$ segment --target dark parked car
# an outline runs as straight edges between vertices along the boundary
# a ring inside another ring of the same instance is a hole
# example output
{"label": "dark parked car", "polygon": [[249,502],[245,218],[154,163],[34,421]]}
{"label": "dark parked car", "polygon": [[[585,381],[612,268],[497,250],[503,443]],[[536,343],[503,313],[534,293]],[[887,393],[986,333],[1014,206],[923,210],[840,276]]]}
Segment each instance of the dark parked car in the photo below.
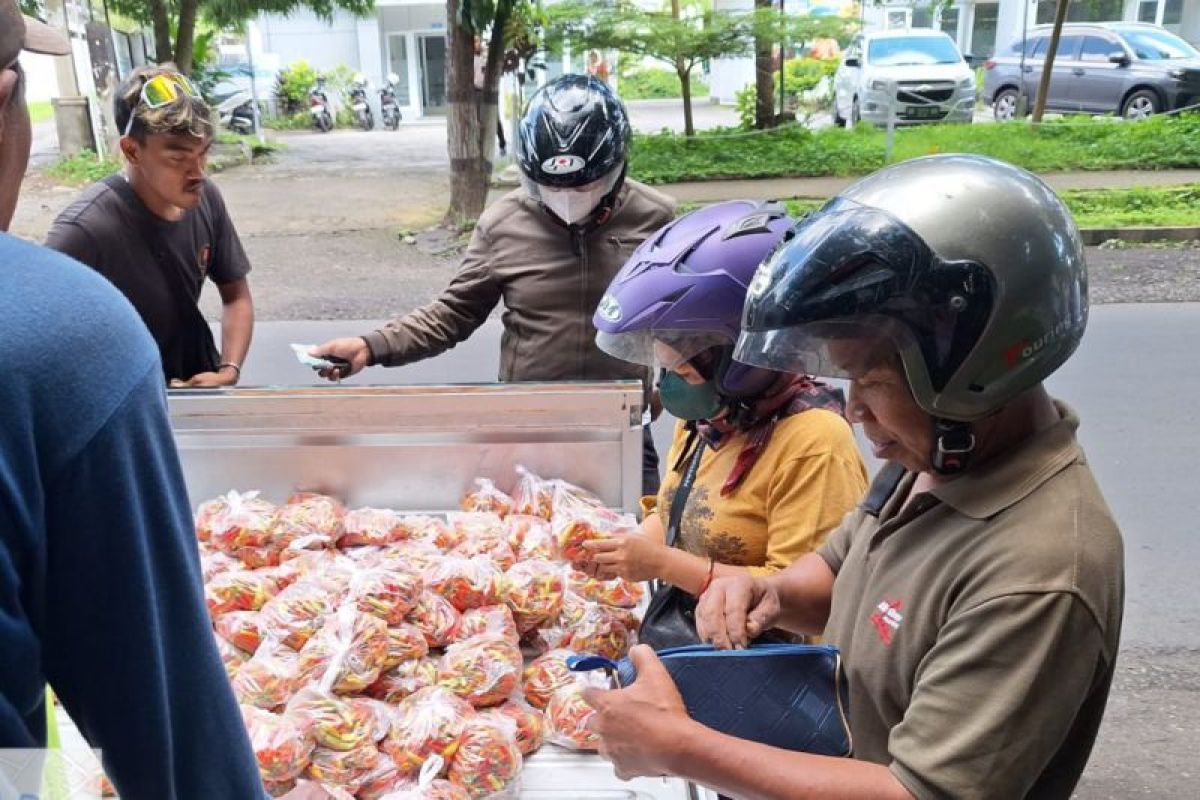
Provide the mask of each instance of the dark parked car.
{"label": "dark parked car", "polygon": [[[1200,103],[1200,53],[1183,39],[1160,27],[1144,23],[1112,22],[1064,25],[1047,93],[1046,109],[1059,112],[1114,113],[1135,119]],[[1052,27],[1040,25],[1030,30],[1023,45],[1020,39],[985,63],[984,100],[992,105],[997,121],[1015,117],[1018,97],[1023,90],[1030,111],[1037,91]]]}

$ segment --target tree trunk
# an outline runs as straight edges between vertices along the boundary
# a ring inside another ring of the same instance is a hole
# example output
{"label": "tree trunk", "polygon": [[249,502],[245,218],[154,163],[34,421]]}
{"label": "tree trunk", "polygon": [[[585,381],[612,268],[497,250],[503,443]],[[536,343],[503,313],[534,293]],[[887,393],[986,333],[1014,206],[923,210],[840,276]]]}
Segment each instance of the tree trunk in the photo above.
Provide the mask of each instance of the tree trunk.
{"label": "tree trunk", "polygon": [[181,73],[191,74],[193,64],[194,42],[196,22],[199,8],[199,0],[181,0],[177,33],[175,47],[175,64]]}
{"label": "tree trunk", "polygon": [[[502,0],[497,5],[490,38],[488,43],[484,77],[484,89],[479,98],[478,107],[481,140],[480,147],[481,158],[485,161],[482,167],[486,175],[490,176],[497,147],[497,135],[499,120],[499,83],[502,72],[503,63],[505,31],[513,10],[512,0]],[[483,190],[486,195],[486,185]]]}
{"label": "tree trunk", "polygon": [[[691,101],[690,73],[691,65],[686,63],[684,56],[676,55],[674,59],[675,70],[680,81],[683,104],[685,128],[685,136],[690,137],[694,135],[694,130]],[[679,20],[681,16],[680,7],[680,0],[671,0],[671,6],[672,16],[675,20]]]}
{"label": "tree trunk", "polygon": [[1047,96],[1060,37],[1068,7],[1068,0],[1059,0],[1050,40],[1045,57],[1037,95],[1032,117],[1032,123],[1039,124],[1042,120]]}
{"label": "tree trunk", "polygon": [[681,86],[681,92],[683,104],[685,128],[685,137],[693,137],[694,131],[692,105],[690,79],[690,68],[677,61],[677,73]]}
{"label": "tree trunk", "polygon": [[173,57],[170,33],[170,23],[166,0],[150,0],[150,5],[156,49],[155,56],[157,62],[161,64],[171,62]]}
{"label": "tree trunk", "polygon": [[485,162],[481,150],[480,118],[474,85],[474,61],[473,32],[458,22],[459,0],[447,0],[448,40],[449,57],[446,63],[446,80],[449,110],[447,122],[447,141],[450,164],[450,204],[442,223],[448,227],[459,228],[469,221],[478,219],[484,208],[490,175],[484,168]]}
{"label": "tree trunk", "polygon": [[[774,44],[765,34],[760,32],[755,36],[755,88],[756,92],[755,115],[755,129],[765,129],[773,126],[775,118],[775,106],[772,49]],[[771,0],[755,0],[755,10],[770,9],[772,5]]]}

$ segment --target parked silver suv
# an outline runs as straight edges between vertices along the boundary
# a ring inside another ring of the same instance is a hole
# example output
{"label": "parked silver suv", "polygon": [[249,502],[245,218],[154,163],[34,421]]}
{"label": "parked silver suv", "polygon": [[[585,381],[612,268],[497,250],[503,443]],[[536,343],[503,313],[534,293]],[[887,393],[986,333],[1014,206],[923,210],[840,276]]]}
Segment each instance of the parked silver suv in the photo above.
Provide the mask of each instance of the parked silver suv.
{"label": "parked silver suv", "polygon": [[[1046,109],[1058,112],[1113,113],[1135,119],[1200,103],[1200,52],[1175,34],[1152,24],[1125,22],[1064,24],[1047,94]],[[1016,114],[1018,96],[1023,88],[1028,110],[1032,110],[1052,26],[1039,26],[1029,30],[1023,52],[1020,39],[985,63],[984,100],[992,105],[997,120],[1011,120]]]}

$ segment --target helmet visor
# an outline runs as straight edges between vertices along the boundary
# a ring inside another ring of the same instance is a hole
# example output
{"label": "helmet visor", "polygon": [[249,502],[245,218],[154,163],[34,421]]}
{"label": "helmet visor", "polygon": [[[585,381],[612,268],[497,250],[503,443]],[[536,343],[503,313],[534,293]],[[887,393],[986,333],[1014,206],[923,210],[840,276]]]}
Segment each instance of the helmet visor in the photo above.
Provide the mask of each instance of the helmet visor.
{"label": "helmet visor", "polygon": [[730,347],[733,343],[728,336],[717,332],[680,330],[676,331],[643,330],[617,333],[598,332],[596,339],[597,346],[604,352],[618,359],[659,369],[674,370],[713,347]]}
{"label": "helmet visor", "polygon": [[856,379],[883,365],[906,362],[905,355],[911,353],[915,343],[907,329],[886,316],[859,316],[804,324],[775,330],[743,332],[735,348],[734,358],[741,362],[778,371],[828,378]]}
{"label": "helmet visor", "polygon": [[521,172],[522,185],[529,196],[543,205],[562,221],[568,225],[577,223],[587,219],[613,189],[622,175],[623,164],[619,164],[600,178],[578,187],[556,187],[537,184]]}
{"label": "helmet visor", "polygon": [[783,245],[760,267],[749,288],[736,360],[771,369],[830,377],[855,377],[843,362],[849,341],[900,355],[912,384],[926,384],[940,391],[977,342],[989,319],[995,289],[990,271],[974,261],[942,261],[914,231],[887,212],[837,198],[821,210],[801,221]]}

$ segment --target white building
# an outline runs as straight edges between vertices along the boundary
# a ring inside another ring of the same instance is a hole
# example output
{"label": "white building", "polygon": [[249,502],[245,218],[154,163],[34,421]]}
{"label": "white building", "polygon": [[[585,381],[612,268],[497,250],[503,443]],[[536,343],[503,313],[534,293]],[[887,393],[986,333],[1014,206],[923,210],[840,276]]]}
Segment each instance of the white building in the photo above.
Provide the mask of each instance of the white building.
{"label": "white building", "polygon": [[[447,110],[445,68],[448,55],[445,4],[423,0],[376,0],[374,14],[360,18],[338,10],[328,22],[309,11],[299,10],[289,15],[261,14],[255,27],[259,38],[254,43],[255,52],[263,54],[283,67],[303,58],[319,70],[330,70],[343,65],[363,73],[374,87],[379,87],[388,72],[394,72],[400,80],[396,95],[405,119],[445,114]],[[582,55],[568,53],[548,64],[542,79],[552,79],[570,70],[583,71]]]}

